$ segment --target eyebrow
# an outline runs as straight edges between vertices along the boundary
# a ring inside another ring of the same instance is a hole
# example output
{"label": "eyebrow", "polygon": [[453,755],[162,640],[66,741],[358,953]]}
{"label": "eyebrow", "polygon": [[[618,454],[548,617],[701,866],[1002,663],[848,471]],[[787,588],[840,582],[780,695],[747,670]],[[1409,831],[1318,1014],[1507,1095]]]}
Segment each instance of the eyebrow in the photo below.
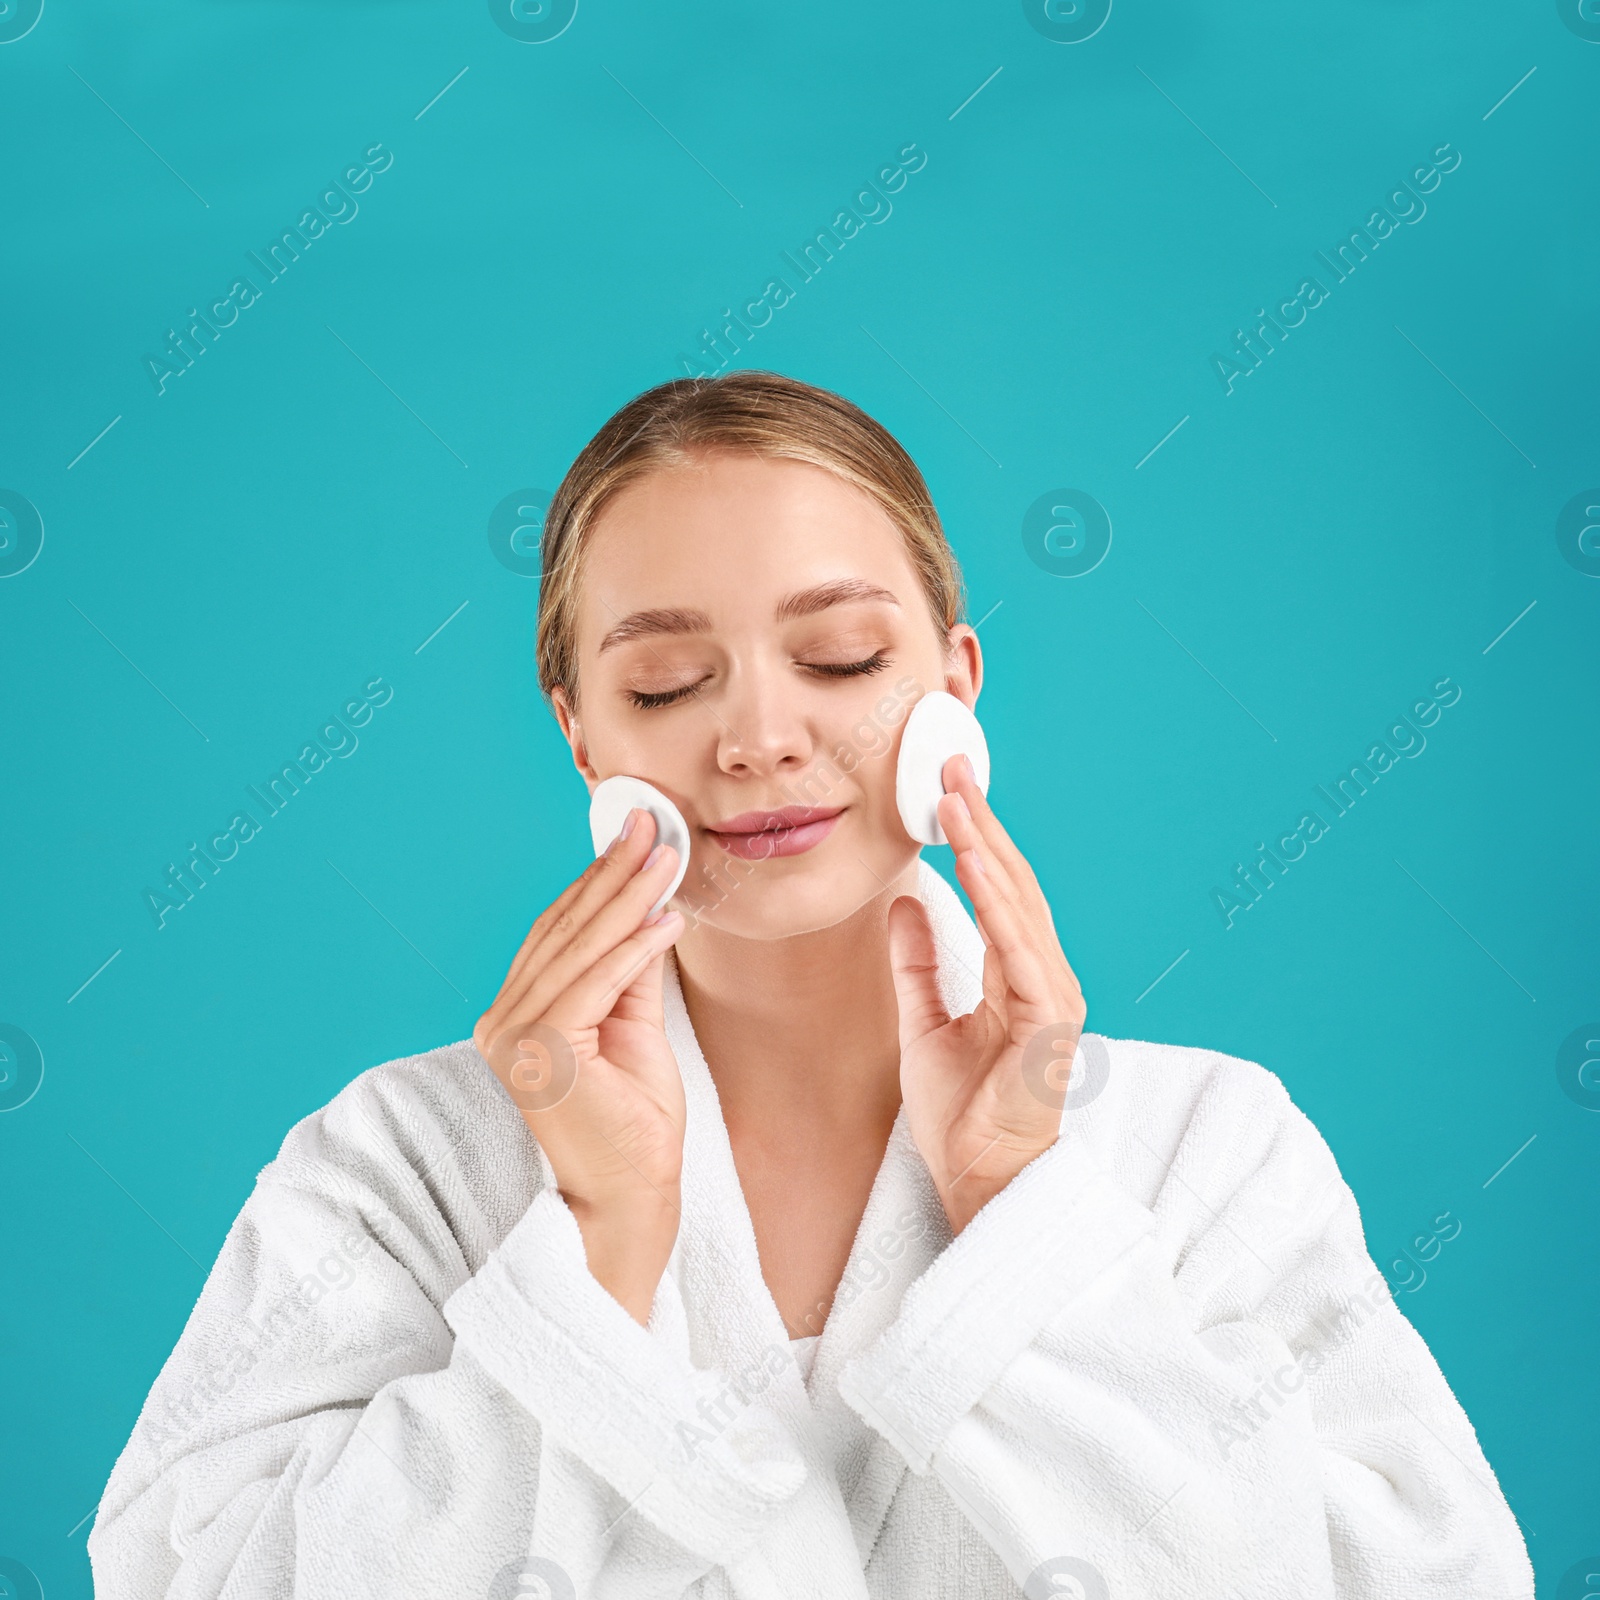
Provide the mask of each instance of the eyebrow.
{"label": "eyebrow", "polygon": [[[883,602],[899,606],[899,601],[890,590],[862,579],[848,578],[826,582],[784,597],[775,609],[775,620],[781,622],[815,614],[840,604],[860,602]],[[682,608],[658,608],[632,613],[607,632],[600,642],[597,654],[636,639],[654,635],[707,633],[713,629],[710,617],[704,611]]]}

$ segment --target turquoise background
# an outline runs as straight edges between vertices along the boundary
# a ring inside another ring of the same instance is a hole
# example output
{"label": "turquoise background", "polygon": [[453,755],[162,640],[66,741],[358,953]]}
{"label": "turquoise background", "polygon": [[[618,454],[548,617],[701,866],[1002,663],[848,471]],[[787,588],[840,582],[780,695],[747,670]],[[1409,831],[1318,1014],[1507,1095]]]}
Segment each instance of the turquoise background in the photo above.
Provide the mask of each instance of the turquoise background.
{"label": "turquoise background", "polygon": [[[5,1219],[0,1549],[57,1597],[89,1594],[86,1520],[233,1218],[289,1127],[370,1065],[467,1036],[530,920],[586,860],[584,793],[533,676],[536,581],[495,558],[490,515],[507,496],[553,488],[583,441],[625,399],[664,378],[909,143],[927,162],[736,358],[841,390],[891,427],[924,469],[964,567],[985,650],[995,806],[1043,878],[1098,1032],[1215,1047],[1268,1065],[1326,1136],[1361,1204],[1372,1253],[1410,1281],[1400,1250],[1433,1257],[1402,1303],[1451,1380],[1525,1529],[1544,1597],[1600,1546],[1600,1403],[1594,1360],[1600,1087],[1581,1047],[1596,1027],[1596,533],[1558,545],[1561,508],[1597,504],[1600,9],[1539,3],[1469,12],[1440,0],[1314,8],[1120,1],[1092,38],[1063,43],[1021,6],[582,6],[559,38],[525,43],[478,4],[47,3],[32,30],[0,47],[5,250],[0,482],[43,518],[38,558],[0,583],[5,867],[0,1020],[38,1044],[43,1083],[0,1118],[0,1213]],[[394,691],[338,759],[159,930],[144,894],[375,677]],[[1462,698],[1259,902],[1226,925],[1212,894],[1446,675]],[[158,395],[144,361],[376,142],[394,161],[218,341]],[[1070,488],[1104,507],[1113,541],[1093,571],[1063,578],[1029,558],[1024,515]],[[1445,142],[1461,163],[1344,283],[1316,262]],[[1329,298],[1229,394],[1211,359],[1311,275]],[[24,1042],[0,1098],[21,1097]],[[1446,1210],[1460,1234],[1425,1243]]]}

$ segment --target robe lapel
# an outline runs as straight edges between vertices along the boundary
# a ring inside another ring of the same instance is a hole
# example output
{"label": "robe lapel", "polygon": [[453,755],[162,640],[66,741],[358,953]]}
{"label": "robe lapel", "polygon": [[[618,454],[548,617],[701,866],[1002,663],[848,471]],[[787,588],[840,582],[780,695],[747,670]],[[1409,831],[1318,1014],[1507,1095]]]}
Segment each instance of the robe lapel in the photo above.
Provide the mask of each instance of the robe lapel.
{"label": "robe lapel", "polygon": [[[813,1405],[835,1445],[835,1468],[849,1511],[860,1560],[865,1567],[908,1465],[896,1447],[862,1421],[837,1392],[837,1376],[854,1355],[874,1342],[897,1317],[903,1296],[951,1241],[948,1223],[931,1176],[913,1140],[903,1105],[892,1129],[885,1154],[819,1342],[811,1385]],[[920,861],[918,890],[933,927],[940,992],[952,1017],[970,1012],[980,999],[984,944],[980,933],[953,890],[925,861]]]}
{"label": "robe lapel", "polygon": [[912,1140],[903,1107],[895,1122],[885,1154],[818,1345],[810,1387],[812,1406],[830,1444],[833,1469],[849,1512],[859,1560],[865,1565],[908,1465],[896,1447],[865,1424],[838,1394],[837,1375],[852,1356],[872,1343],[894,1320],[906,1289],[926,1270],[951,1236],[928,1170]]}
{"label": "robe lapel", "polygon": [[[782,1357],[782,1369],[763,1390],[761,1398],[791,1426],[811,1468],[792,1513],[804,1521],[820,1565],[834,1569],[837,1600],[866,1594],[861,1572],[907,1467],[896,1448],[864,1424],[836,1393],[837,1372],[892,1323],[905,1291],[949,1242],[948,1226],[928,1171],[910,1135],[903,1106],[897,1118],[818,1346],[809,1394],[790,1355],[787,1330],[762,1276],[753,1227],[738,1176],[716,1089],[686,1010],[675,958],[667,961],[663,995],[665,1028],[683,1076],[687,1113],[679,1236],[651,1327],[686,1341],[693,1362],[737,1374],[771,1372],[773,1351]],[[972,1011],[980,995],[984,941],[953,890],[925,861],[919,862],[918,891],[933,925],[940,989],[952,1016]],[[837,1567],[848,1549],[851,1584]]]}
{"label": "robe lapel", "polygon": [[695,1366],[719,1368],[735,1381],[741,1396],[756,1396],[786,1424],[807,1465],[807,1478],[775,1520],[773,1531],[728,1570],[729,1589],[738,1600],[867,1600],[865,1581],[833,1464],[790,1349],[785,1325],[762,1275],[752,1223],[739,1181],[715,1086],[688,1017],[674,959],[666,963],[663,997],[665,1030],[680,1068],[687,1101],[679,1233],[652,1316],[651,1330],[684,1340]]}

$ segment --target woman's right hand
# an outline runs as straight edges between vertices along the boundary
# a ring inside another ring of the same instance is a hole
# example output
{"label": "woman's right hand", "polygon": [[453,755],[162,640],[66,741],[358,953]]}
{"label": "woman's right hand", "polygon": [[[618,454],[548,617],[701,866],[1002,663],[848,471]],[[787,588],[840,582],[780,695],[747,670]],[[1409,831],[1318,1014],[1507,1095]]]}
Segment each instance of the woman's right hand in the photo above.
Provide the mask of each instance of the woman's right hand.
{"label": "woman's right hand", "polygon": [[677,1234],[685,1110],[681,1074],[664,1030],[662,996],[665,951],[684,929],[683,917],[669,908],[648,926],[643,921],[676,870],[676,852],[668,845],[654,855],[656,821],[647,810],[630,812],[631,830],[591,864],[537,919],[514,960],[498,995],[474,1027],[473,1042],[520,1109],[556,1174],[562,1195],[580,1225],[591,1274],[643,1325]]}

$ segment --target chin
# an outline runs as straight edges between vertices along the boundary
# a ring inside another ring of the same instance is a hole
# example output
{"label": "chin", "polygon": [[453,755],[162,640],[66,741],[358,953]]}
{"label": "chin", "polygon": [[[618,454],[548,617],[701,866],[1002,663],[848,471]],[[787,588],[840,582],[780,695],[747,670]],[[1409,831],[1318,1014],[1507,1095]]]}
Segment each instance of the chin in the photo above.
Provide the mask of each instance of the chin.
{"label": "chin", "polygon": [[789,938],[838,925],[860,912],[872,900],[883,895],[918,857],[919,851],[908,843],[900,850],[881,848],[868,856],[823,850],[771,863],[755,862],[747,873],[723,869],[709,872],[697,862],[686,879],[678,903],[688,919],[734,937],[768,941]]}

